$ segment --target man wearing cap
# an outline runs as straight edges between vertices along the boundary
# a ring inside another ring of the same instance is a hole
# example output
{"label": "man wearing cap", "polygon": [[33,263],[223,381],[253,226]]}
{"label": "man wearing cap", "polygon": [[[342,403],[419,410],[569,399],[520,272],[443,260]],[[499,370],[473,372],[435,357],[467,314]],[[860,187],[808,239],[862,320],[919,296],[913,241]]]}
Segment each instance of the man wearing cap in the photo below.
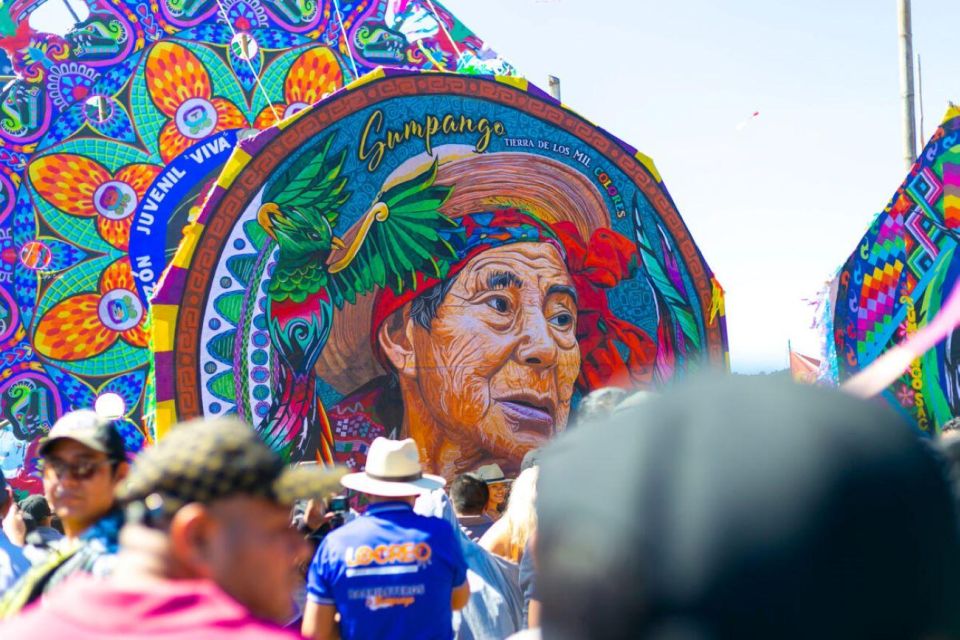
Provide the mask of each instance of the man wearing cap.
{"label": "man wearing cap", "polygon": [[104,576],[112,569],[123,514],[115,507],[114,490],[127,474],[128,469],[122,437],[111,421],[101,417],[92,410],[77,410],[66,414],[60,418],[40,445],[39,451],[43,465],[43,481],[46,498],[63,525],[65,536],[49,553],[5,593],[0,603],[0,619],[11,616],[74,574],[85,573]]}
{"label": "man wearing cap", "polygon": [[415,514],[412,508],[417,496],[443,487],[443,478],[422,473],[417,447],[411,438],[399,442],[378,437],[370,446],[365,471],[344,476],[341,481],[342,486],[365,494],[371,504],[362,516],[329,534],[320,546],[308,572],[308,603],[304,614],[303,635],[314,640],[332,638],[453,638],[452,611],[465,607],[470,595],[466,577],[466,565],[456,534],[447,521]]}
{"label": "man wearing cap", "polygon": [[310,550],[298,532],[289,526],[290,507],[296,500],[323,495],[333,488],[341,473],[314,466],[289,467],[259,439],[251,428],[234,418],[190,423],[175,427],[164,439],[138,457],[125,484],[117,492],[126,514],[116,570],[105,580],[77,578],[43,599],[41,604],[0,628],[0,637],[60,640],[73,637],[114,639],[141,638],[189,639],[298,638],[298,634],[284,630],[276,624],[289,619],[299,578],[296,564],[307,558]]}
{"label": "man wearing cap", "polygon": [[40,562],[51,549],[63,538],[63,534],[52,526],[53,514],[47,501],[43,495],[29,495],[20,501],[19,505],[26,528],[26,534],[24,552],[33,563]]}

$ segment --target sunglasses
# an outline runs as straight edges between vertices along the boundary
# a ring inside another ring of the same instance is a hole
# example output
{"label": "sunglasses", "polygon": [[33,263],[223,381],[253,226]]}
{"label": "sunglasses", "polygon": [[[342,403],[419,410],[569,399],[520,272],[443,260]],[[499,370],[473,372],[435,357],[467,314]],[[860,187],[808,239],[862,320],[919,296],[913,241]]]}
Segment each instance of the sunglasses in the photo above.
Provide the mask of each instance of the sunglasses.
{"label": "sunglasses", "polygon": [[109,459],[97,460],[81,460],[75,463],[71,463],[56,459],[40,459],[40,469],[44,472],[50,470],[59,478],[64,478],[68,476],[80,481],[88,480],[94,476],[99,468],[106,464],[112,464],[113,461]]}

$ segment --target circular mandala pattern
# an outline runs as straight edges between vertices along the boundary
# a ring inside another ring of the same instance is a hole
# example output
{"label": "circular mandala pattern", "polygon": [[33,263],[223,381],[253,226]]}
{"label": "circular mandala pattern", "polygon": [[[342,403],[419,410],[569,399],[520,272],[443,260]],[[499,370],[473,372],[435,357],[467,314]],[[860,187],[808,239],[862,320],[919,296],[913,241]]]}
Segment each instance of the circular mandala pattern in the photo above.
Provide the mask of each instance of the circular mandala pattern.
{"label": "circular mandala pattern", "polygon": [[[445,241],[460,245],[455,260],[469,260],[472,249],[484,250],[485,236],[522,242],[542,242],[547,224],[565,246],[565,266],[577,288],[583,316],[592,320],[576,338],[583,356],[576,371],[568,368],[566,376],[581,394],[609,384],[642,388],[698,368],[707,360],[721,367],[727,357],[721,292],[647,157],[557,104],[536,88],[522,89],[508,80],[440,74],[411,74],[386,70],[243,144],[201,210],[195,241],[169,270],[154,301],[178,312],[165,326],[171,351],[156,355],[171,366],[157,370],[158,401],[167,419],[195,417],[216,403],[254,423],[271,445],[294,460],[322,460],[358,466],[372,437],[400,432],[406,402],[375,352],[371,335],[378,300],[425,294],[437,275],[464,265],[443,257]],[[424,129],[439,128],[429,143],[408,133],[421,121]],[[505,209],[492,214],[479,199],[492,192]],[[388,193],[404,194],[407,212],[386,200]],[[595,282],[583,273],[598,266],[610,279]],[[498,219],[512,216],[536,221],[501,227]],[[348,239],[347,248],[334,250],[330,235]],[[318,198],[328,198],[338,206],[310,207]],[[517,214],[517,198],[537,213]],[[483,122],[489,136],[465,124]],[[221,321],[220,329],[209,329],[212,317]],[[516,141],[550,141],[545,147]],[[389,141],[406,134],[404,145]]]}
{"label": "circular mandala pattern", "polygon": [[[362,21],[368,29],[376,22],[397,42],[407,37],[390,31],[398,23],[412,24],[425,15],[423,0],[395,3],[384,0],[343,4],[334,29],[325,4],[279,0],[115,0],[91,0],[91,16],[65,37],[32,32],[12,55],[17,80],[0,89],[5,110],[0,122],[0,144],[7,154],[0,170],[0,335],[8,342],[18,335],[28,338],[3,346],[0,379],[8,381],[30,367],[38,389],[62,390],[62,402],[46,403],[53,419],[66,409],[91,406],[103,393],[119,393],[130,419],[141,422],[149,358],[145,303],[180,239],[196,200],[215,179],[238,139],[334,92],[353,78],[337,52],[350,45],[343,39]],[[467,29],[443,11],[441,17],[457,41],[443,35],[417,34],[399,48],[430,53],[406,56],[408,66],[450,67],[479,56],[501,62]],[[269,400],[269,385],[245,386],[229,378],[234,371],[219,350],[212,377],[217,401],[204,404],[216,413],[234,407],[239,394],[250,411]],[[17,490],[26,490],[39,478],[29,470],[37,441],[17,441],[20,453],[11,458],[0,444],[0,455],[24,474],[3,472]],[[261,293],[244,312],[246,331],[266,330]],[[219,335],[231,324],[236,299],[224,300],[224,325],[209,325]],[[249,275],[241,265],[230,278],[242,283]],[[41,403],[32,403],[25,408],[34,423]],[[237,252],[250,251],[249,238],[238,238]],[[10,17],[16,25],[26,17],[13,8]],[[357,58],[361,74],[381,63],[367,65]]]}

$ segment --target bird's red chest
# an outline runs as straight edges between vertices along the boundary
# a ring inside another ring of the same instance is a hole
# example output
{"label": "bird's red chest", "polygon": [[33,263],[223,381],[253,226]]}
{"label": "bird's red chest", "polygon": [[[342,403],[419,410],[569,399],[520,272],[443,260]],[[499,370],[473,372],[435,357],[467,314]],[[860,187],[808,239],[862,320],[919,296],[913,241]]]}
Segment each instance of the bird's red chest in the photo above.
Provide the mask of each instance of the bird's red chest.
{"label": "bird's red chest", "polygon": [[309,295],[301,301],[295,301],[289,298],[282,300],[270,300],[270,317],[280,322],[281,328],[293,319],[314,319],[321,315],[321,311],[330,308],[330,298],[325,288]]}

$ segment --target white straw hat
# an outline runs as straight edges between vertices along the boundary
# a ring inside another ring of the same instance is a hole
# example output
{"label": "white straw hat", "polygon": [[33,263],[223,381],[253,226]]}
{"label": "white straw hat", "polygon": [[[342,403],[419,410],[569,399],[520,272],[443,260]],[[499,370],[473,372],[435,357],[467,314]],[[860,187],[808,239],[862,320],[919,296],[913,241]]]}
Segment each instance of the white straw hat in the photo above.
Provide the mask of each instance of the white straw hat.
{"label": "white straw hat", "polygon": [[423,473],[416,444],[412,437],[400,441],[379,437],[370,444],[364,472],[347,474],[339,481],[346,488],[372,495],[386,497],[403,497],[423,494],[443,487],[446,482],[442,477]]}
{"label": "white straw hat", "polygon": [[492,463],[493,464],[483,465],[470,474],[488,484],[501,483],[510,482],[498,464]]}

